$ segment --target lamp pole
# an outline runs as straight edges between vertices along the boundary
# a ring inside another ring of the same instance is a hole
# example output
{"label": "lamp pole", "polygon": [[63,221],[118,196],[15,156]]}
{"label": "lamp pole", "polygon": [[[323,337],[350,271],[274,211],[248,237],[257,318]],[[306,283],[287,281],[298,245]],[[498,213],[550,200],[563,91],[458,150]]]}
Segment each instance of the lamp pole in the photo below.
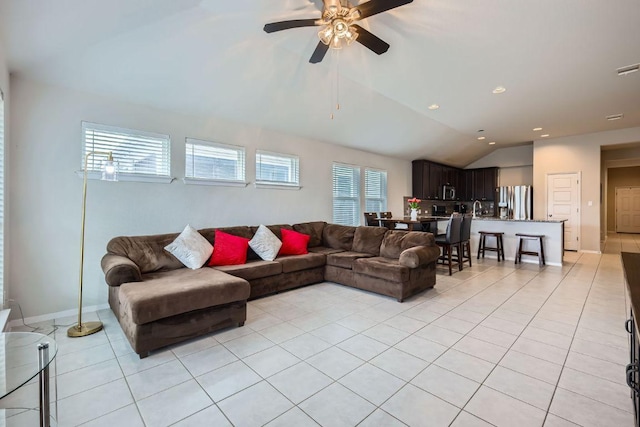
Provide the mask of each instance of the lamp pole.
{"label": "lamp pole", "polygon": [[[107,162],[111,163],[113,169],[113,161],[112,152],[93,151],[86,153],[85,158],[83,176],[82,216],[81,223],[81,236],[80,257],[79,280],[79,291],[78,304],[79,308],[77,325],[70,327],[67,332],[68,337],[81,337],[95,333],[99,331],[103,328],[103,323],[96,321],[82,323],[83,284],[84,249],[85,237],[86,200],[88,171],[88,161],[89,157],[97,155],[107,156]],[[107,172],[113,174],[116,169]],[[106,175],[102,175],[104,180]]]}

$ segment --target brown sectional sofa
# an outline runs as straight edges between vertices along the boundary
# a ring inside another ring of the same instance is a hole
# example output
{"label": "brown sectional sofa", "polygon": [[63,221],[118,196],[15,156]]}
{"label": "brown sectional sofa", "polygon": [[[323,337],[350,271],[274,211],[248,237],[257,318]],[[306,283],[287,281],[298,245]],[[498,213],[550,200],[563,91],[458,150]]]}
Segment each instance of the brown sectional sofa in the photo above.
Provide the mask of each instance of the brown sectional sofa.
{"label": "brown sectional sofa", "polygon": [[[267,226],[280,239],[282,227],[310,235],[308,254],[277,257],[274,261],[263,261],[249,248],[246,264],[190,270],[163,248],[176,238],[179,233],[148,236],[116,237],[108,243],[102,266],[109,289],[109,302],[134,350],[143,358],[152,350],[190,338],[234,325],[242,326],[246,318],[246,300],[326,280],[394,297],[400,301],[435,285],[435,266],[440,252],[431,233],[402,231],[376,227],[353,227],[318,222]],[[226,233],[251,238],[258,227],[239,226],[218,228]],[[215,228],[198,230],[214,246]]]}

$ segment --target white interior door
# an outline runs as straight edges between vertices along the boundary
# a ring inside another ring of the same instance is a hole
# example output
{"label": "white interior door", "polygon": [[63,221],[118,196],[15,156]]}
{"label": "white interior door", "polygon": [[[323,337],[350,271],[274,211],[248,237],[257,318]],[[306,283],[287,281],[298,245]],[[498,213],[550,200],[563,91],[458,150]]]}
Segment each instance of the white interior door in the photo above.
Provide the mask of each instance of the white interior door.
{"label": "white interior door", "polygon": [[640,233],[640,187],[616,187],[616,194],[615,204],[616,214],[616,232],[625,233]]}
{"label": "white interior door", "polygon": [[549,220],[565,220],[564,227],[564,246],[565,250],[579,250],[580,221],[579,204],[579,177],[577,173],[570,173],[568,174],[551,174],[547,175],[547,216]]}

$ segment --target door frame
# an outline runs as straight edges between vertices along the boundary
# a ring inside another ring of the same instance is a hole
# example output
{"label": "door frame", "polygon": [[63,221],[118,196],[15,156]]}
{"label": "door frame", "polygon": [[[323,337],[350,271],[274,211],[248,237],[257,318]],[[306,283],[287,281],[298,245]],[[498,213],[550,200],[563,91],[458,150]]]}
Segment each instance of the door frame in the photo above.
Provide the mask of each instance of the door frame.
{"label": "door frame", "polygon": [[[550,172],[546,173],[545,180],[545,220],[548,220],[548,216],[549,202],[548,196],[549,186],[548,182],[550,176],[557,175],[568,175],[573,174],[577,175],[578,182],[577,187],[577,197],[578,211],[576,228],[577,232],[578,242],[577,248],[577,252],[581,252],[582,241],[581,234],[581,225],[582,209],[581,194],[582,180],[581,171],[565,171],[563,172]],[[563,250],[565,250],[564,247],[564,241],[563,244]]]}

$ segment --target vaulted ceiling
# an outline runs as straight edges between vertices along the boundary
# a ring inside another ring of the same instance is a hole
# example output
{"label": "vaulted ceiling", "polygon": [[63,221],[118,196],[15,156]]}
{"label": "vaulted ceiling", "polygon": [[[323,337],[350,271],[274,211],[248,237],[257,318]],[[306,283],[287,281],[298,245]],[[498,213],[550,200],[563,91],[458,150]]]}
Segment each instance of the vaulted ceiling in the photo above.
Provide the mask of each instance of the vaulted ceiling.
{"label": "vaulted ceiling", "polygon": [[[337,144],[407,159],[426,158],[463,167],[494,149],[526,143],[549,133],[549,138],[640,126],[640,72],[619,77],[615,69],[640,62],[640,2],[636,0],[420,0],[364,20],[358,24],[392,45],[381,57],[356,43],[339,51],[330,50],[320,65],[307,62],[318,41],[316,27],[299,28],[268,34],[261,29],[266,22],[320,17],[322,6],[321,0],[0,0],[0,36],[4,42],[11,72],[55,84],[181,113],[219,117]],[[623,113],[622,120],[608,121],[606,116]],[[507,88],[503,94],[491,93],[498,85]],[[427,109],[432,104],[439,104],[439,110]],[[340,109],[334,109],[338,97]]]}

